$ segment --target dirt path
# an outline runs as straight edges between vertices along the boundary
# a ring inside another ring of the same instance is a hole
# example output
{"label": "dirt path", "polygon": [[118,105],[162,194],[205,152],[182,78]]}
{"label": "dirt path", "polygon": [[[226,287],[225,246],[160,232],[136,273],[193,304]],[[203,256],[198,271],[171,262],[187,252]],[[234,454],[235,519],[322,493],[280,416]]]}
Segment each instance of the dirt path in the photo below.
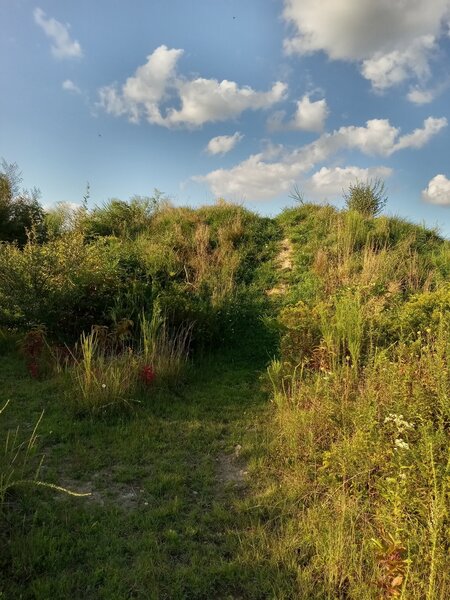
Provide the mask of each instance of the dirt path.
{"label": "dirt path", "polygon": [[280,242],[280,250],[275,260],[275,263],[279,272],[279,281],[277,285],[267,291],[267,296],[278,296],[286,294],[288,287],[288,283],[286,280],[293,267],[293,248],[292,243],[287,237]]}

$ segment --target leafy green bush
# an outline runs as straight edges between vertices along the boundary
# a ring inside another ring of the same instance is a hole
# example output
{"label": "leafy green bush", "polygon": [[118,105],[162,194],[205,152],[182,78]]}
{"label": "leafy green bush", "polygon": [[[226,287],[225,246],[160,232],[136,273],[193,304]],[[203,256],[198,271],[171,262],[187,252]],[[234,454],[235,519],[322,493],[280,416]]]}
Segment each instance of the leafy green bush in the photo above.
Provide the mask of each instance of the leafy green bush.
{"label": "leafy green bush", "polygon": [[40,191],[36,188],[29,190],[24,190],[20,188],[22,180],[21,174],[18,170],[17,164],[8,164],[3,159],[0,169],[0,241],[15,242],[22,246],[26,243],[28,232],[33,230],[42,237],[43,231],[44,211],[39,202]]}
{"label": "leafy green bush", "polygon": [[361,181],[357,181],[349,186],[349,191],[344,194],[345,204],[349,210],[356,211],[366,217],[375,217],[382,211],[387,201],[385,185],[381,179],[377,178],[373,180]]}
{"label": "leafy green bush", "polygon": [[433,332],[435,333],[442,321],[449,320],[450,316],[450,286],[448,283],[433,291],[419,293],[414,295],[408,300],[400,306],[398,312],[395,316],[394,326],[397,331],[402,331],[404,335],[408,336],[412,335],[416,337],[419,332],[423,334]]}
{"label": "leafy green bush", "polygon": [[158,209],[163,199],[163,195],[156,189],[152,197],[133,196],[128,203],[118,199],[111,199],[102,207],[96,207],[90,213],[86,214],[83,220],[83,227],[85,234],[88,238],[94,238],[100,236],[116,236],[128,238],[133,238],[140,233],[146,230],[151,222],[153,216]]}
{"label": "leafy green bush", "polygon": [[84,244],[81,234],[75,232],[41,245],[30,239],[22,249],[12,244],[0,244],[0,279],[2,283],[0,295],[0,317],[3,322],[21,325],[27,329],[34,325],[44,325],[50,335],[67,339],[77,337],[81,331],[88,329],[94,324],[103,324],[108,318],[108,313],[118,293],[125,284],[121,277],[119,265],[120,244],[113,244],[103,241],[88,245]]}

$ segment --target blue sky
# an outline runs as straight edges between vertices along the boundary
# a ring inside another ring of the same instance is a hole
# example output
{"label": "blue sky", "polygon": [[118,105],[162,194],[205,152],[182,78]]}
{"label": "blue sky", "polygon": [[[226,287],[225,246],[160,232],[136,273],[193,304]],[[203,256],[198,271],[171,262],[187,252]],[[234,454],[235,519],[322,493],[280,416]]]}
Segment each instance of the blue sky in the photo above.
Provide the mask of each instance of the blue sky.
{"label": "blue sky", "polygon": [[307,200],[342,204],[342,192],[354,179],[385,178],[389,197],[387,212],[438,227],[450,237],[450,139],[448,126],[450,99],[450,0],[257,0],[80,0],[73,2],[50,0],[0,0],[0,20],[4,29],[0,41],[0,68],[3,84],[0,99],[0,156],[19,165],[26,185],[40,187],[45,205],[61,201],[80,203],[89,180],[92,206],[113,197],[126,199],[135,194],[148,195],[157,187],[179,204],[201,205],[221,196],[241,203],[264,214],[273,214],[291,203],[289,192],[297,184]]}

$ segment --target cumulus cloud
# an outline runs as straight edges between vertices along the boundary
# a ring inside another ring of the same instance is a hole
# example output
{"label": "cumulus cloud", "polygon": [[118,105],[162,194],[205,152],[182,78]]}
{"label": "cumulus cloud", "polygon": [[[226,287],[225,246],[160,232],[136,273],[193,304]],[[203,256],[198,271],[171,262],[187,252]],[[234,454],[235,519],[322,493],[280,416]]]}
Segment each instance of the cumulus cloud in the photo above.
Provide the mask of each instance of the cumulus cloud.
{"label": "cumulus cloud", "polygon": [[65,25],[53,18],[47,18],[45,13],[41,8],[36,8],[33,13],[35,22],[44,32],[51,41],[51,50],[54,57],[59,59],[70,58],[78,58],[82,56],[82,50],[79,42],[71,39],[68,29],[70,25]]}
{"label": "cumulus cloud", "polygon": [[[99,103],[107,112],[116,116],[126,115],[132,122],[138,122],[143,118],[152,123],[167,127],[182,125],[190,127],[198,127],[207,122],[216,122],[239,116],[243,111],[269,108],[284,98],[287,90],[286,84],[277,81],[268,92],[258,92],[247,86],[240,87],[233,81],[200,78],[188,79],[177,74],[176,65],[184,50],[170,49],[163,45],[157,48],[126,82],[120,87],[116,84],[104,87],[99,90]],[[163,111],[160,106],[163,101],[167,103],[175,101],[181,107],[167,106]]]}
{"label": "cumulus cloud", "polygon": [[194,80],[180,83],[179,88],[179,94],[182,106],[180,110],[170,109],[167,114],[166,121],[168,125],[185,124],[193,126],[200,126],[207,122],[214,122],[236,117],[247,109],[255,110],[267,108],[283,99],[287,88],[285,84],[278,82],[267,92],[257,92],[247,86],[239,87],[235,82],[224,80],[220,82],[213,79],[198,78]]}
{"label": "cumulus cloud", "polygon": [[214,195],[236,198],[255,199],[270,198],[288,191],[297,180],[301,176],[339,152],[347,150],[358,150],[366,155],[389,156],[398,151],[407,148],[418,148],[423,146],[447,124],[446,118],[438,119],[430,117],[424,121],[424,126],[407,135],[400,135],[400,130],[384,119],[368,120],[365,126],[347,126],[330,133],[324,133],[311,143],[290,152],[278,147],[277,153],[272,160],[263,153],[254,154],[239,164],[229,169],[217,169],[203,176],[194,177],[194,181],[206,183]]}
{"label": "cumulus cloud", "polygon": [[410,90],[407,96],[408,100],[413,103],[420,105],[426,104],[432,102],[435,96],[435,92],[432,90],[427,90],[416,88]]}
{"label": "cumulus cloud", "polygon": [[444,174],[439,174],[430,180],[426,188],[422,192],[422,197],[425,202],[445,206],[450,206],[450,181]]}
{"label": "cumulus cloud", "polygon": [[166,96],[169,86],[175,84],[175,74],[176,64],[184,51],[180,49],[169,49],[163,44],[148,56],[145,64],[137,68],[135,74],[127,79],[125,83],[119,88],[117,84],[103,87],[99,90],[100,106],[114,116],[127,116],[131,122],[138,123],[142,117],[152,123],[164,124],[164,119],[160,112],[159,104]]}
{"label": "cumulus cloud", "polygon": [[332,167],[334,168],[323,167],[314,173],[309,180],[304,183],[303,187],[308,193],[315,197],[322,199],[338,195],[341,196],[343,191],[348,189],[349,185],[357,181],[364,181],[377,178],[386,179],[392,174],[392,169],[388,167],[382,166],[363,168],[351,166],[345,167]]}
{"label": "cumulus cloud", "polygon": [[225,154],[232,150],[235,146],[243,137],[243,136],[240,132],[236,132],[232,135],[217,136],[211,139],[208,143],[206,149],[207,152],[212,155],[221,154]]}
{"label": "cumulus cloud", "polygon": [[400,50],[396,49],[389,53],[377,52],[370,58],[363,61],[361,71],[364,77],[371,81],[373,88],[379,91],[384,90],[409,78],[415,77],[421,80],[427,79],[430,74],[429,62],[432,50],[436,48],[435,37],[428,35],[415,40],[404,50]]}
{"label": "cumulus cloud", "polygon": [[297,109],[293,121],[293,127],[297,129],[316,132],[323,130],[326,119],[329,113],[329,112],[325,98],[317,101],[311,101],[309,96],[305,95],[302,99],[297,102]]}
{"label": "cumulus cloud", "polygon": [[391,153],[405,148],[421,148],[433,137],[447,125],[447,118],[436,118],[430,117],[424,120],[424,128],[417,128],[411,133],[400,137],[392,149]]}
{"label": "cumulus cloud", "polygon": [[376,0],[323,0],[319,3],[315,0],[284,0],[283,18],[292,26],[293,34],[284,43],[286,52],[305,54],[322,51],[335,60],[357,61],[360,65],[363,76],[370,80],[375,89],[382,90],[412,77],[424,78],[429,75],[429,63],[438,40],[444,30],[444,26],[449,14],[450,0]]}
{"label": "cumulus cloud", "polygon": [[81,90],[80,89],[72,80],[68,79],[66,79],[62,84],[62,90],[77,94],[81,94]]}
{"label": "cumulus cloud", "polygon": [[213,194],[217,197],[221,196],[248,200],[272,198],[281,193],[289,191],[300,171],[298,165],[287,160],[283,162],[265,162],[262,152],[251,156],[231,169],[217,169],[204,176],[197,176],[192,178],[195,182],[205,183],[209,186]]}
{"label": "cumulus cloud", "polygon": [[301,130],[315,132],[320,132],[324,130],[325,121],[329,114],[329,110],[325,99],[315,101],[311,101],[310,96],[306,93],[296,104],[296,111],[291,121],[285,122],[286,111],[278,111],[269,117],[267,124],[269,131]]}

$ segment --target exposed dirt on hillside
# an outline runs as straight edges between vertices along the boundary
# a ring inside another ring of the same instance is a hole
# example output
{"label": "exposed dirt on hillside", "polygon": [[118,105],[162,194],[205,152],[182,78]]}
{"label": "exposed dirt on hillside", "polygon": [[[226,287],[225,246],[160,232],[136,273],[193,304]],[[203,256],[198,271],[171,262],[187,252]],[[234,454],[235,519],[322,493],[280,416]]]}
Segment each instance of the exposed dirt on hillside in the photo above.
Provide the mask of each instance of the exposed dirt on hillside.
{"label": "exposed dirt on hillside", "polygon": [[[293,253],[294,251],[292,243],[287,237],[280,242],[280,250],[275,260],[276,265],[281,275],[289,273],[293,267]],[[286,282],[280,281],[277,285],[270,289],[266,292],[268,296],[277,296],[286,294],[289,285]]]}

